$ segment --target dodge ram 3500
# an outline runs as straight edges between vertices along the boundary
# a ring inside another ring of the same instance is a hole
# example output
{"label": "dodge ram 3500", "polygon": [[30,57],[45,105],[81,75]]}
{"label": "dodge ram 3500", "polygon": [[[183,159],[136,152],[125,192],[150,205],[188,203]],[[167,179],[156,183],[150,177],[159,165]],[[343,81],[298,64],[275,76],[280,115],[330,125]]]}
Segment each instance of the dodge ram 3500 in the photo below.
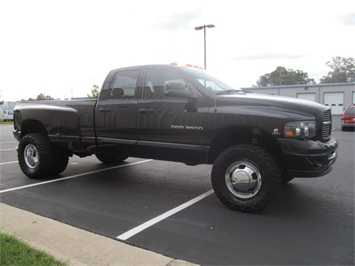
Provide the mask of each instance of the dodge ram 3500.
{"label": "dodge ram 3500", "polygon": [[312,177],[323,176],[330,172],[337,157],[338,142],[331,137],[332,121],[330,108],[317,103],[293,98],[256,94],[231,87],[202,70],[184,66],[160,65],[145,65],[112,70],[104,81],[98,100],[60,101],[38,101],[17,103],[14,113],[14,136],[19,141],[18,150],[18,159],[20,167],[24,174],[30,178],[41,178],[51,175],[57,175],[66,169],[69,157],[75,155],[82,157],[94,155],[103,163],[110,164],[121,162],[130,156],[135,157],[182,162],[188,165],[213,164],[211,174],[212,186],[215,193],[222,203],[234,210],[253,212],[265,207],[275,198],[282,184],[296,177]]}

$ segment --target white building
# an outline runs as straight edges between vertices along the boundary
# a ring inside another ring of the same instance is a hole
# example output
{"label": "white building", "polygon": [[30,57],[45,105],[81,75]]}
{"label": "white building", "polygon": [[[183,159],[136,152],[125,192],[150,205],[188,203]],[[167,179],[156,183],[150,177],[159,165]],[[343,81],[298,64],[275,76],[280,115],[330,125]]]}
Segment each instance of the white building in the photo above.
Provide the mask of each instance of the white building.
{"label": "white building", "polygon": [[355,105],[355,83],[353,82],[351,83],[320,84],[310,85],[306,84],[302,85],[276,86],[261,87],[257,87],[241,88],[244,90],[256,92],[266,94],[285,96],[304,99],[313,101],[332,107],[332,115],[341,114],[346,106]]}

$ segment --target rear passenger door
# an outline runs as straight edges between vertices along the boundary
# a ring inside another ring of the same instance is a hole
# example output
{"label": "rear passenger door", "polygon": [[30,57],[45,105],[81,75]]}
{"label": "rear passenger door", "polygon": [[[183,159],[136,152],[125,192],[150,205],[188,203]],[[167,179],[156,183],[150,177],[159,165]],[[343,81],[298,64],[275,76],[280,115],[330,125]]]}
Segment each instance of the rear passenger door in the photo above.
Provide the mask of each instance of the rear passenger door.
{"label": "rear passenger door", "polygon": [[126,146],[135,145],[137,138],[137,89],[139,77],[141,70],[142,69],[139,68],[135,69],[121,70],[116,73],[112,79],[111,84],[100,93],[100,99],[96,108],[96,127],[97,141],[101,150],[115,146],[122,149],[122,146]]}

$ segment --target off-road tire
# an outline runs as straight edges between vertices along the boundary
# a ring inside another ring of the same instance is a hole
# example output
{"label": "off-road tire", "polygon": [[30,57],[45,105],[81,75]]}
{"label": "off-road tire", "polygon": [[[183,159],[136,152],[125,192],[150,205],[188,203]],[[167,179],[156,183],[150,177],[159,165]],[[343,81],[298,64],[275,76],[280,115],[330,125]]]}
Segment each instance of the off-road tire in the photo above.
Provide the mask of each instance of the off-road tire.
{"label": "off-road tire", "polygon": [[20,167],[22,171],[27,177],[35,179],[44,178],[52,173],[55,157],[54,151],[50,142],[47,136],[42,134],[34,133],[26,135],[20,140],[18,148],[18,159]]}
{"label": "off-road tire", "polygon": [[229,208],[234,210],[246,212],[256,212],[268,206],[274,199],[281,188],[282,180],[280,167],[270,153],[258,146],[247,144],[242,144],[228,148],[219,155],[214,163],[211,174],[212,184],[215,193],[221,202]]}
{"label": "off-road tire", "polygon": [[55,160],[54,162],[52,174],[55,175],[62,173],[66,168],[68,164],[69,159],[69,155],[65,152],[61,150],[57,149],[55,151]]}
{"label": "off-road tire", "polygon": [[116,155],[101,153],[99,154],[95,154],[98,160],[105,164],[113,164],[121,162],[127,159],[128,157],[124,155]]}

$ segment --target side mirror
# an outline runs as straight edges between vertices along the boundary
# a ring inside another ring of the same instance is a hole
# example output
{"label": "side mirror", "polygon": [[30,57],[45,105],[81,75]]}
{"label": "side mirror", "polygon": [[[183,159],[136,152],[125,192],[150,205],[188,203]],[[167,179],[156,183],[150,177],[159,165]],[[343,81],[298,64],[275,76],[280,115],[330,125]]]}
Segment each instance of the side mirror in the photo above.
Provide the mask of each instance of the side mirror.
{"label": "side mirror", "polygon": [[182,80],[173,80],[165,82],[164,87],[164,92],[165,96],[170,97],[182,98],[186,98],[190,99],[192,98],[196,98],[191,92],[186,89],[186,85],[184,81]]}

